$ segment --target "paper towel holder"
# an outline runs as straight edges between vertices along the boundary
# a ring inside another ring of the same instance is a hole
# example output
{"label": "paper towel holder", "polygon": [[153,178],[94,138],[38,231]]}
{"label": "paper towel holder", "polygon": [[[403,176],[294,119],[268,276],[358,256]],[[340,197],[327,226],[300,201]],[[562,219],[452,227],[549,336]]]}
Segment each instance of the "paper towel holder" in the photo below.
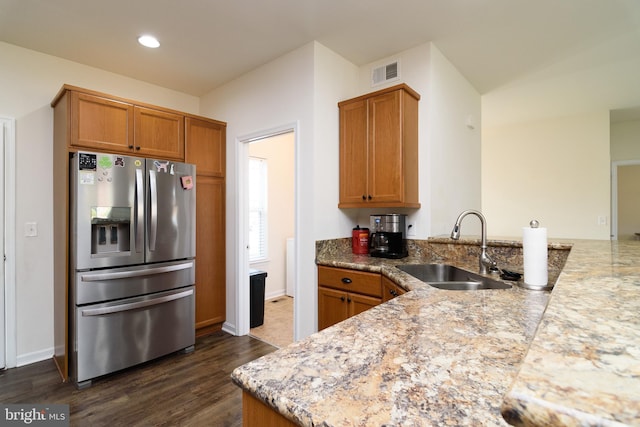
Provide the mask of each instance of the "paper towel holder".
{"label": "paper towel holder", "polygon": [[[524,279],[523,281],[518,283],[520,287],[531,290],[551,290],[554,286],[554,284],[549,284],[548,282],[544,285],[532,285],[527,283]],[[534,219],[529,222],[529,227],[535,229],[539,228],[540,222]],[[524,240],[523,242],[523,256],[524,254]],[[525,273],[526,276],[526,270]]]}

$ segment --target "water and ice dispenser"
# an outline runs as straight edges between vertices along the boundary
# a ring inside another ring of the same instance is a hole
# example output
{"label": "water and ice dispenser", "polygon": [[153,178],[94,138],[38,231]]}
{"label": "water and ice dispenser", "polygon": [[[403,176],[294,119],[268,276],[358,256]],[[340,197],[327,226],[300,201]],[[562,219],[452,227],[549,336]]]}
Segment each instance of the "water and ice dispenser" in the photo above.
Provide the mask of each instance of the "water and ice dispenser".
{"label": "water and ice dispenser", "polygon": [[91,255],[116,255],[119,253],[129,253],[131,250],[130,234],[131,220],[131,207],[91,207]]}

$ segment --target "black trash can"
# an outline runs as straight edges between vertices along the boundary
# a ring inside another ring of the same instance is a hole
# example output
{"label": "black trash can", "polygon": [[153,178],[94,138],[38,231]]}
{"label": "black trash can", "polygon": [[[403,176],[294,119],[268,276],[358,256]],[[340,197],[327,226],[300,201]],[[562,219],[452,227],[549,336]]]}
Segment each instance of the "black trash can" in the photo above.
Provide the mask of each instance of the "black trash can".
{"label": "black trash can", "polygon": [[250,272],[250,328],[261,326],[264,322],[265,289],[267,273],[259,270],[251,269]]}

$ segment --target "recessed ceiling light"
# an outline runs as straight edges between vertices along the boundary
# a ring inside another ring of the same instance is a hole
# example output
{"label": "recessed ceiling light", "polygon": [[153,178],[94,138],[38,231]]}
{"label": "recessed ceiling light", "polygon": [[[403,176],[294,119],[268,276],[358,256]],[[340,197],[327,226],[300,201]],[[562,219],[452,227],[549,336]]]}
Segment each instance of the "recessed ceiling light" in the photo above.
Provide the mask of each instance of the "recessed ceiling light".
{"label": "recessed ceiling light", "polygon": [[156,48],[160,46],[160,44],[158,40],[154,37],[150,35],[143,35],[138,38],[138,42],[142,45],[146,47],[152,48]]}

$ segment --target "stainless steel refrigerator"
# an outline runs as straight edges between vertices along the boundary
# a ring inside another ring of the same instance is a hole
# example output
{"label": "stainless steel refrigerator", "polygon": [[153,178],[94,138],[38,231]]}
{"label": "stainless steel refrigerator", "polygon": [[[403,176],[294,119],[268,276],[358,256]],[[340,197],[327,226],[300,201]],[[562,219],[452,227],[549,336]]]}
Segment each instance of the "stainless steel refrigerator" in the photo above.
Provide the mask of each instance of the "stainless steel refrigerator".
{"label": "stainless steel refrigerator", "polygon": [[70,377],[80,387],[88,386],[94,378],[181,350],[192,350],[195,342],[195,232],[196,174],[194,165],[158,159],[149,159],[104,153],[76,152],[70,158],[70,245],[69,250],[70,302],[69,335],[71,352]]}

